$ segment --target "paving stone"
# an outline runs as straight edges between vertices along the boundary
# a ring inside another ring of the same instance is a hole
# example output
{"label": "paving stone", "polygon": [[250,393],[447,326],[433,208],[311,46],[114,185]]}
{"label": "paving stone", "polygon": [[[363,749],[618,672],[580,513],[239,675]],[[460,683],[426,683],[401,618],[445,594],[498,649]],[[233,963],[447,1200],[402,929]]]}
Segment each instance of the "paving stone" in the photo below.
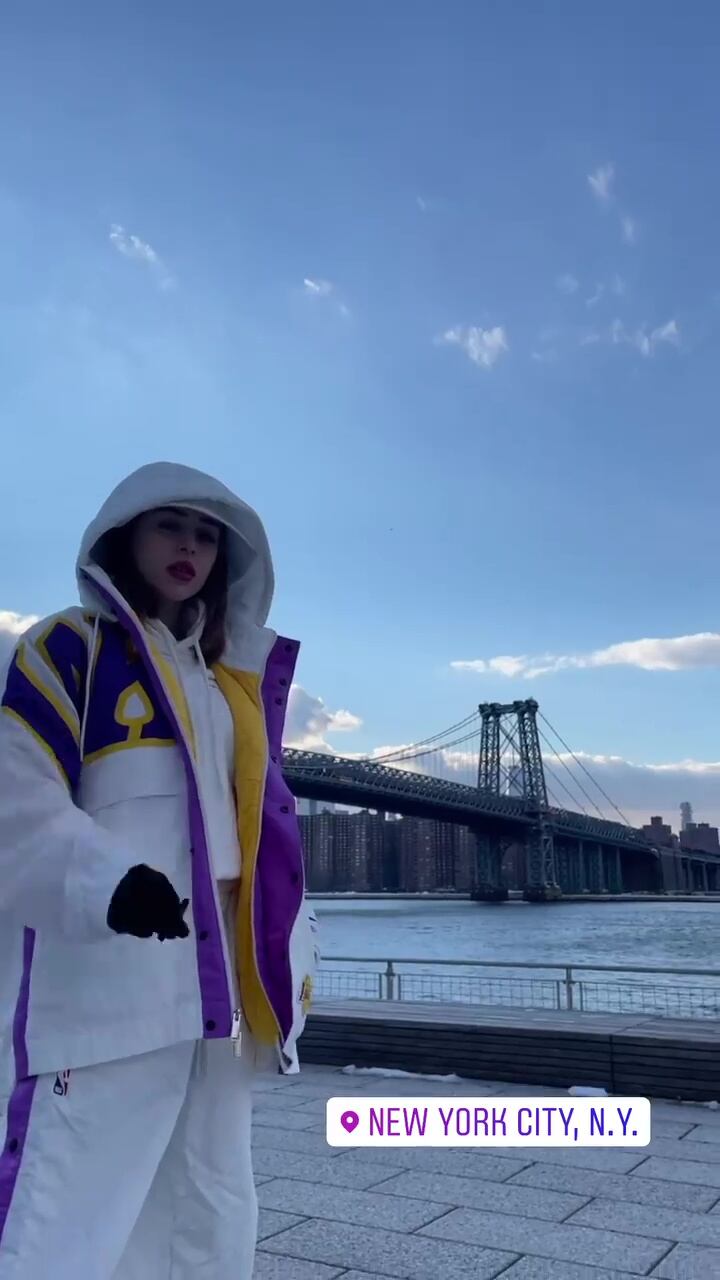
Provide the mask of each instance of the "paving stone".
{"label": "paving stone", "polygon": [[303,1221],[303,1216],[287,1212],[282,1212],[271,1209],[267,1209],[261,1206],[259,1212],[257,1241],[262,1241]]}
{"label": "paving stone", "polygon": [[330,1157],[334,1157],[342,1154],[343,1148],[329,1147],[323,1135],[303,1130],[285,1130],[276,1126],[259,1126],[253,1130],[252,1141],[254,1149],[269,1148],[313,1154]]}
{"label": "paving stone", "polygon": [[589,1259],[598,1264],[642,1273],[648,1271],[669,1250],[670,1240],[653,1240],[583,1226],[541,1222],[536,1219],[519,1219],[506,1214],[488,1213],[466,1208],[459,1208],[420,1229],[421,1233],[436,1238],[477,1244],[522,1254],[527,1253],[566,1262],[585,1262]]}
{"label": "paving stone", "polygon": [[720,1125],[720,1110],[712,1110],[701,1103],[677,1102],[662,1100],[651,1100],[652,1118],[675,1120],[696,1124]]}
{"label": "paving stone", "polygon": [[720,1124],[716,1125],[700,1124],[694,1126],[688,1136],[688,1140],[694,1143],[709,1143],[720,1144]]}
{"label": "paving stone", "polygon": [[347,1273],[338,1268],[318,1263],[280,1257],[262,1252],[257,1252],[253,1274],[253,1280],[333,1280],[341,1275],[346,1280]]}
{"label": "paving stone", "polygon": [[254,1168],[263,1175],[262,1182],[272,1178],[289,1178],[341,1187],[364,1189],[389,1177],[389,1171],[377,1163],[356,1161],[349,1164],[342,1156],[338,1158],[259,1148],[255,1150],[253,1157]]}
{"label": "paving stone", "polygon": [[421,1200],[441,1201],[445,1204],[513,1214],[550,1221],[559,1222],[583,1207],[588,1198],[575,1194],[562,1194],[554,1191],[538,1190],[519,1186],[484,1182],[474,1179],[429,1173],[406,1172],[380,1184],[374,1189],[387,1195],[416,1197]]}
{"label": "paving stone", "polygon": [[364,1228],[328,1221],[309,1221],[273,1237],[264,1247],[271,1252],[367,1271],[400,1280],[493,1280],[517,1258],[513,1252],[493,1250],[392,1231]]}
{"label": "paving stone", "polygon": [[254,1182],[256,1187],[260,1186],[264,1182],[269,1181],[274,1176],[273,1174],[265,1176],[261,1174],[254,1173]]}
{"label": "paving stone", "polygon": [[577,1169],[539,1163],[519,1172],[504,1186],[517,1185],[566,1192],[572,1192],[590,1197],[597,1196],[606,1199],[700,1211],[709,1210],[720,1198],[720,1189],[703,1190],[698,1186],[685,1184]]}
{"label": "paving stone", "polygon": [[449,1205],[433,1201],[389,1196],[369,1191],[326,1186],[318,1187],[312,1182],[279,1178],[263,1185],[257,1192],[261,1207],[273,1210],[281,1208],[305,1217],[329,1219],[361,1226],[372,1226],[411,1232],[447,1212]]}
{"label": "paving stone", "polygon": [[372,1273],[361,1271],[353,1270],[341,1272],[342,1280],[387,1280],[388,1273],[381,1274],[376,1272]]}
{"label": "paving stone", "polygon": [[720,1143],[706,1142],[698,1142],[689,1137],[679,1140],[653,1139],[647,1147],[638,1149],[647,1157],[655,1157],[688,1161],[697,1160],[720,1166]]}
{"label": "paving stone", "polygon": [[313,1121],[313,1115],[309,1113],[304,1113],[298,1108],[267,1106],[263,1098],[263,1104],[253,1109],[253,1127],[266,1125],[273,1126],[280,1124],[285,1128],[299,1130],[307,1128]]}
{"label": "paving stone", "polygon": [[[513,1265],[502,1274],[501,1280],[629,1280],[638,1274],[579,1264],[559,1262],[555,1260],[527,1256]],[[347,1280],[345,1275],[342,1280]]]}
{"label": "paving stone", "polygon": [[503,1182],[530,1165],[531,1160],[527,1158],[508,1159],[473,1151],[416,1147],[395,1148],[385,1147],[364,1147],[345,1151],[343,1160],[365,1163],[371,1162],[391,1167],[388,1175],[408,1170],[422,1172],[434,1172],[447,1175],[481,1179],[485,1181]]}
{"label": "paving stone", "polygon": [[[306,1107],[310,1104],[322,1102],[323,1107],[326,1106],[327,1098],[331,1096],[327,1091],[297,1086],[293,1088],[277,1088],[264,1091],[259,1095],[255,1106],[286,1107],[295,1108]],[[354,1091],[355,1095],[359,1091]]]}
{"label": "paving stone", "polygon": [[[313,1117],[313,1119],[326,1116],[328,1098],[323,1095],[320,1097],[316,1096],[315,1098],[301,1102],[298,1109],[304,1113]],[[355,1091],[348,1096],[358,1096],[359,1091]]]}
{"label": "paving stone", "polygon": [[[651,1129],[652,1139],[681,1139],[688,1135],[692,1135],[694,1126],[690,1120],[684,1123],[680,1121],[657,1119],[657,1121],[653,1115]],[[717,1136],[717,1140],[720,1141],[720,1131]]]}
{"label": "paving stone", "polygon": [[[362,1089],[365,1094],[380,1097],[458,1097],[498,1097],[501,1087],[497,1082],[487,1082],[471,1080],[451,1081],[432,1081],[421,1079],[372,1077],[363,1077]],[[340,1082],[340,1086],[326,1096],[342,1096],[345,1091],[342,1081],[357,1081],[359,1086],[360,1077],[352,1076],[343,1076]]]}
{"label": "paving stone", "polygon": [[657,1179],[688,1184],[695,1184],[704,1188],[720,1188],[720,1165],[691,1160],[650,1158],[632,1171],[631,1176],[640,1178]]}
{"label": "paving stone", "polygon": [[623,1204],[602,1199],[598,1199],[578,1210],[570,1220],[571,1224],[579,1224],[615,1232],[628,1232],[632,1234],[667,1239],[679,1242],[720,1247],[720,1217],[686,1210],[661,1208],[630,1203]]}
{"label": "paving stone", "polygon": [[581,1148],[559,1148],[528,1148],[514,1149],[514,1154],[520,1157],[524,1157],[527,1164],[539,1161],[564,1167],[579,1168],[603,1172],[623,1174],[629,1172],[647,1158],[645,1153],[646,1149],[640,1148],[631,1151],[597,1147]]}
{"label": "paving stone", "polygon": [[566,1100],[568,1096],[565,1090],[548,1086],[511,1084],[507,1082],[500,1082],[498,1090],[498,1094],[502,1096],[513,1097],[554,1098],[561,1097]]}
{"label": "paving stone", "polygon": [[660,1277],[664,1280],[713,1280],[720,1275],[720,1250],[684,1244],[680,1244],[663,1259],[655,1270],[651,1273],[652,1277]]}

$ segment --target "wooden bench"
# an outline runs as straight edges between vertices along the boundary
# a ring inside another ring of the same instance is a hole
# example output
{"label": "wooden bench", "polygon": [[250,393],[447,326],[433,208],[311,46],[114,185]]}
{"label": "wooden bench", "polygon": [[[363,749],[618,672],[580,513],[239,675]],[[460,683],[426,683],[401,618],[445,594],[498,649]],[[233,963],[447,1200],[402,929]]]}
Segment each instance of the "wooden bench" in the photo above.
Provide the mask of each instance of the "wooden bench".
{"label": "wooden bench", "polygon": [[711,1021],[676,1020],[617,1014],[507,1009],[435,1003],[349,1000],[319,1002],[310,1014],[299,1047],[301,1061],[318,1064],[372,1066],[443,1075],[453,1073],[462,1077],[568,1089],[571,1085],[601,1086],[613,1093],[706,1101],[720,1098],[720,1025]]}

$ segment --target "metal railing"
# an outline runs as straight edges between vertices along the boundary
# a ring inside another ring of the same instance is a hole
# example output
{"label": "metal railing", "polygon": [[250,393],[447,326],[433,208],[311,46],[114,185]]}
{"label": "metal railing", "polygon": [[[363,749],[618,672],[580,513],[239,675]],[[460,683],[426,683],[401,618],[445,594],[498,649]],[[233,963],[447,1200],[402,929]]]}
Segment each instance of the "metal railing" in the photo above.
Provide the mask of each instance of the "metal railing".
{"label": "metal railing", "polygon": [[456,960],[435,960],[404,958],[375,960],[367,957],[328,956],[321,961],[316,984],[316,999],[375,999],[401,1001],[427,1001],[531,1009],[551,1009],[587,1012],[613,1012],[696,1019],[720,1017],[720,969],[684,968],[612,965]]}

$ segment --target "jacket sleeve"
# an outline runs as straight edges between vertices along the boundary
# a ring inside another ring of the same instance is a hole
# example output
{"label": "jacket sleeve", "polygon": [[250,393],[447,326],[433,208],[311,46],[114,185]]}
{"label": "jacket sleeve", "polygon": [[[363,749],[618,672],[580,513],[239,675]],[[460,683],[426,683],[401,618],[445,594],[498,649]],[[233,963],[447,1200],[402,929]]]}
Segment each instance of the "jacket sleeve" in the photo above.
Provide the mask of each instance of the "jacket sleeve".
{"label": "jacket sleeve", "polygon": [[73,797],[80,775],[80,725],[88,647],[80,627],[62,615],[32,628],[20,639],[5,674],[0,709],[0,911],[19,924],[74,941],[92,941],[114,937],[105,920],[112,892],[132,861],[111,837],[74,803]]}

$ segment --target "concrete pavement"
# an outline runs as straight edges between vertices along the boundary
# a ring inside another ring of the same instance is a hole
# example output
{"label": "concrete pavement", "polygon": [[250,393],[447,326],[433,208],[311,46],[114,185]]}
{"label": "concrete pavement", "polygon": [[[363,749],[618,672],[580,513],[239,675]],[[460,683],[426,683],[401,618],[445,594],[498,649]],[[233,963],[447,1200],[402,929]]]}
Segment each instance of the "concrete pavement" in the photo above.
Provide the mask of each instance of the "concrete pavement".
{"label": "concrete pavement", "polygon": [[671,1280],[720,1280],[720,1111],[701,1105],[653,1102],[653,1137],[650,1147],[632,1150],[590,1148],[572,1149],[329,1148],[324,1139],[325,1101],[331,1096],[357,1093],[391,1096],[555,1096],[557,1090],[468,1081],[456,1083],[344,1073],[336,1068],[307,1066],[295,1077],[263,1076],[257,1082],[254,1119],[254,1162],[261,1211],[255,1280],[568,1280],[623,1280],[644,1275]]}

